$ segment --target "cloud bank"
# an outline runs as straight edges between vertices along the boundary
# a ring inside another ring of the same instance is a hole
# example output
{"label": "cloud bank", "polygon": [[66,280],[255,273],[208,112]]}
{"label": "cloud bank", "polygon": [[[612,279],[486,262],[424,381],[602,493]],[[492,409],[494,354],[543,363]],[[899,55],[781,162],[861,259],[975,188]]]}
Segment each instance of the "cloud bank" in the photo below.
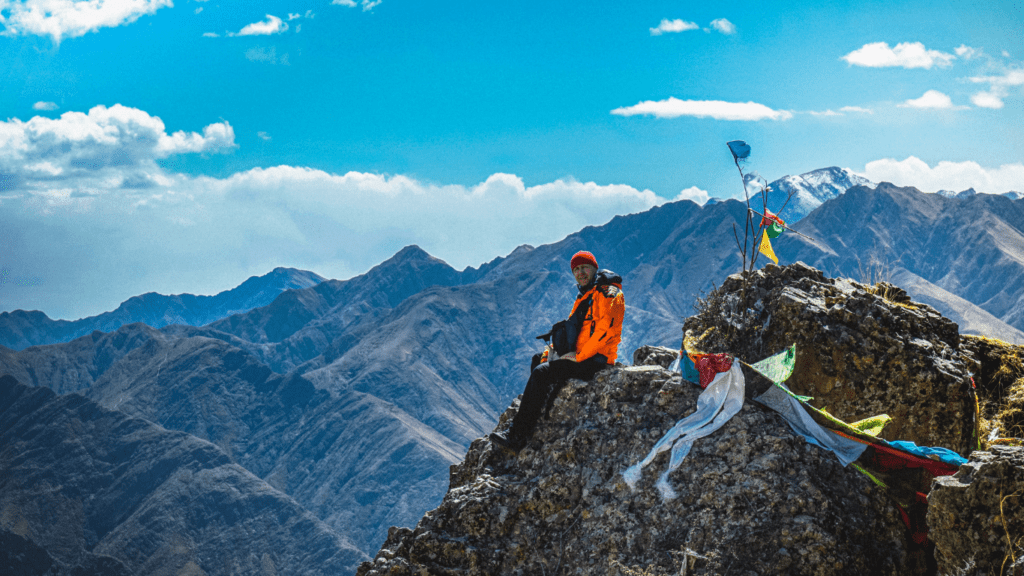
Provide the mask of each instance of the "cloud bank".
{"label": "cloud bank", "polygon": [[4,33],[10,35],[30,35],[50,36],[58,45],[62,39],[78,37],[105,27],[114,27],[134,22],[141,16],[155,13],[160,8],[174,6],[171,0],[0,0],[0,23],[5,29]]}
{"label": "cloud bank", "polygon": [[0,202],[9,203],[12,196],[26,197],[28,202],[47,204],[73,194],[79,198],[89,198],[121,187],[136,188],[155,185],[166,178],[155,162],[173,155],[192,153],[213,153],[227,151],[235,146],[233,129],[226,121],[205,126],[202,133],[179,131],[168,134],[161,120],[143,111],[117,104],[111,107],[97,106],[85,113],[69,111],[54,119],[37,116],[26,122],[16,119],[0,122]]}
{"label": "cloud bank", "polygon": [[[233,287],[249,275],[265,273],[277,266],[294,266],[339,279],[361,273],[409,244],[416,244],[457,267],[474,266],[511,251],[520,244],[553,242],[588,225],[604,224],[616,215],[642,211],[667,201],[646,189],[565,179],[530,186],[513,174],[497,173],[474,185],[440,185],[404,176],[354,172],[335,174],[307,167],[285,166],[252,169],[221,178],[170,173],[156,162],[172,155],[231,151],[235,136],[228,122],[211,123],[200,132],[169,131],[160,119],[136,109],[117,105],[94,108],[87,113],[68,112],[55,120],[38,117],[0,123],[0,213],[4,223],[0,243],[10,281],[0,288],[0,309],[40,309],[55,317],[76,318],[109,310],[131,296],[150,291],[166,293],[213,293]],[[691,189],[680,196],[700,198],[700,189]]]}
{"label": "cloud bank", "polygon": [[654,101],[645,101],[629,107],[622,107],[612,110],[611,114],[623,116],[648,115],[660,118],[676,118],[682,116],[689,116],[701,118],[713,118],[718,120],[755,121],[767,119],[776,120],[786,120],[792,118],[792,113],[786,111],[774,110],[764,105],[753,102],[739,103],[710,100],[701,101],[689,100],[681,100],[670,96],[668,100]]}
{"label": "cloud bank", "polygon": [[911,156],[901,161],[889,158],[872,161],[867,164],[862,175],[875,182],[887,181],[900,186],[912,186],[926,192],[936,192],[940,190],[960,191],[971,188],[984,193],[999,194],[1011,191],[1024,192],[1024,164],[1020,163],[1005,164],[995,168],[986,168],[973,161],[958,162],[940,161],[933,167],[916,157]]}

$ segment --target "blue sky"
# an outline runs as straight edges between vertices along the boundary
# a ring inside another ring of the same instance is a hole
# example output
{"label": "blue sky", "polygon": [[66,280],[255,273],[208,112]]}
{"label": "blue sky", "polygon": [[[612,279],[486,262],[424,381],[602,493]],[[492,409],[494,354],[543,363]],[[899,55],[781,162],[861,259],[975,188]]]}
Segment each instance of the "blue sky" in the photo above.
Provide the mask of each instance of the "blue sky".
{"label": "blue sky", "polygon": [[214,293],[278,266],[302,267],[332,278],[352,277],[412,242],[459,268],[478,265],[523,244],[550,243],[584,226],[681,198],[736,197],[743,191],[724,142],[742,138],[754,148],[750,165],[769,180],[828,166],[846,167],[871,179],[935,190],[1024,191],[1024,51],[1020,2],[786,3],[604,2],[431,3],[403,1],[229,2],[185,0],[0,0],[0,310],[39,309],[53,317],[76,318],[108,310],[139,292]]}

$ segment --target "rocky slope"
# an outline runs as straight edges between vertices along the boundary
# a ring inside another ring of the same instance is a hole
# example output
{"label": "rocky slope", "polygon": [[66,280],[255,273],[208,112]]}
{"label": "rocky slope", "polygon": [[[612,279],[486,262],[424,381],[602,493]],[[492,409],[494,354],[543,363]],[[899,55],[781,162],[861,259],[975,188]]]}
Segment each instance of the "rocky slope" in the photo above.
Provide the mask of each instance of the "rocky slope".
{"label": "rocky slope", "polygon": [[[105,556],[114,559],[109,573],[116,573],[118,565],[135,574],[348,574],[365,555],[288,497],[234,463],[214,445],[180,432],[171,432],[148,422],[106,409],[78,395],[57,396],[47,388],[22,386],[9,376],[0,380],[0,528],[42,548],[55,562],[65,566],[92,567]],[[8,535],[8,539],[31,551],[32,547]],[[41,555],[32,563],[47,564]]]}
{"label": "rocky slope", "polygon": [[[608,369],[589,383],[574,381],[561,392],[530,444],[517,456],[498,450],[483,439],[474,442],[462,463],[452,468],[451,486],[441,506],[425,515],[414,529],[394,528],[373,562],[361,565],[359,575],[448,574],[783,574],[910,574],[914,566],[898,512],[881,489],[860,473],[842,467],[833,455],[798,438],[778,415],[749,401],[721,430],[696,442],[682,466],[669,477],[678,498],[665,501],[653,483],[668,462],[668,452],[655,459],[634,492],[623,479],[622,472],[641,458],[676,421],[694,409],[700,389],[658,366]],[[515,405],[500,420],[501,429],[514,413]]]}
{"label": "rocky slope", "polygon": [[[49,355],[42,355],[43,348],[29,349],[6,359],[6,372],[35,385],[52,381],[61,392],[77,391],[100,404],[216,444],[232,460],[285,493],[364,549],[376,547],[390,525],[414,522],[424,510],[435,505],[445,492],[448,466],[457,460],[463,448],[390,403],[356,390],[320,391],[302,376],[276,374],[249,353],[220,340],[201,337],[177,338],[138,324],[124,327],[112,334],[82,339],[50,348]],[[69,355],[82,360],[82,370],[67,370]]]}

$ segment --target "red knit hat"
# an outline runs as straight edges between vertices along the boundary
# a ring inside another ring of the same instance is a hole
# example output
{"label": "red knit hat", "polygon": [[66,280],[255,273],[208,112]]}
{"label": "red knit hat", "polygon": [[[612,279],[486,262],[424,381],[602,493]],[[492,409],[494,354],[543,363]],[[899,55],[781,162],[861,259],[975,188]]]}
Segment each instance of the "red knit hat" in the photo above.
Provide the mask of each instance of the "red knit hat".
{"label": "red knit hat", "polygon": [[570,270],[574,270],[578,266],[582,264],[588,264],[594,267],[595,269],[598,268],[598,264],[593,254],[587,251],[580,251],[573,255],[570,261]]}

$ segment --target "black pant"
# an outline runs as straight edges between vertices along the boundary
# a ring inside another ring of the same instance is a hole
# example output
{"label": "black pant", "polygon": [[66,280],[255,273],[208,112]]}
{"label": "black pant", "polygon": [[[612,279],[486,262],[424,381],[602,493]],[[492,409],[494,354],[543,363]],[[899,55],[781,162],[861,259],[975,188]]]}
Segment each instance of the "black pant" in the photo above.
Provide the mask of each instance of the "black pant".
{"label": "black pant", "polygon": [[522,397],[519,409],[514,418],[508,434],[509,440],[521,447],[532,437],[537,423],[542,415],[546,416],[556,395],[570,378],[589,380],[599,371],[608,366],[607,360],[602,354],[580,362],[565,360],[558,360],[551,362],[539,363],[540,355],[535,355],[533,362],[533,368]]}

